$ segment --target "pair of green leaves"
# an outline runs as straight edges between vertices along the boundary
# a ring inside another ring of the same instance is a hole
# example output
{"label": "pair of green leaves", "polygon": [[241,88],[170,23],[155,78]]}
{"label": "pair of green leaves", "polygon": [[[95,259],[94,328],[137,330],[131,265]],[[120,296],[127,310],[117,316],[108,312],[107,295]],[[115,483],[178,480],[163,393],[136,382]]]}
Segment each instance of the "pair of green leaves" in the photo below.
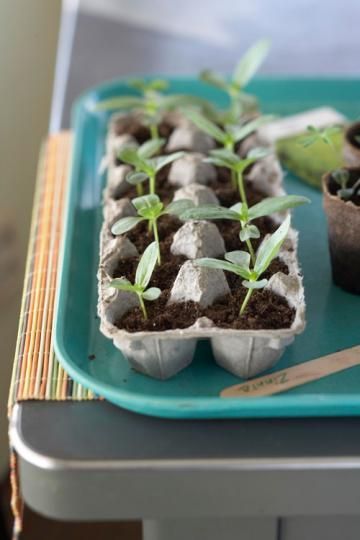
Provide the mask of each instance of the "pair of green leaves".
{"label": "pair of green leaves", "polygon": [[129,217],[122,218],[113,225],[111,230],[114,235],[120,235],[125,233],[132,229],[139,223],[146,220],[151,221],[156,220],[163,215],[167,214],[179,216],[193,204],[190,200],[185,199],[172,202],[166,208],[164,205],[156,194],[150,194],[132,199],[132,203],[136,210],[138,215]]}
{"label": "pair of green leaves", "polygon": [[299,143],[305,148],[311,146],[317,142],[320,141],[333,147],[334,145],[333,141],[331,136],[339,132],[342,129],[338,126],[332,126],[324,128],[317,128],[311,125],[307,127],[308,135],[304,136],[299,139]]}
{"label": "pair of green leaves", "polygon": [[252,133],[273,119],[274,117],[270,115],[260,116],[248,122],[241,125],[231,124],[225,124],[222,130],[215,122],[214,122],[196,110],[192,109],[184,111],[185,115],[200,129],[216,140],[218,142],[225,148],[233,151],[235,144],[243,140]]}
{"label": "pair of green leaves", "polygon": [[139,147],[131,146],[125,146],[118,152],[118,158],[122,161],[134,167],[134,171],[129,172],[126,177],[127,181],[133,185],[138,185],[148,180],[150,181],[150,193],[155,194],[155,179],[156,175],[162,168],[183,156],[185,152],[176,152],[171,154],[154,157],[161,149],[165,143],[165,139],[159,138],[148,140]]}
{"label": "pair of green leaves", "polygon": [[272,197],[264,199],[260,202],[249,208],[243,203],[238,203],[229,208],[212,205],[204,205],[188,209],[181,215],[181,219],[231,220],[240,222],[241,228],[239,236],[242,242],[246,242],[251,239],[256,239],[260,237],[260,232],[256,225],[251,222],[258,218],[287,210],[309,202],[307,198],[301,196],[291,195],[286,196]]}
{"label": "pair of green leaves", "polygon": [[251,265],[250,253],[243,251],[236,251],[225,253],[225,260],[209,258],[204,258],[195,260],[195,265],[232,272],[243,278],[242,285],[249,290],[240,308],[240,316],[244,312],[253,290],[263,288],[268,283],[267,279],[260,279],[271,263],[277,256],[288,233],[290,226],[290,216],[287,217],[275,232],[264,239],[257,252],[255,262]]}
{"label": "pair of green leaves", "polygon": [[241,202],[247,204],[247,199],[243,175],[247,167],[270,154],[270,149],[258,147],[251,149],[245,158],[241,158],[239,155],[232,151],[227,149],[220,149],[212,150],[209,157],[205,161],[221,167],[225,167],[231,170],[231,177],[233,188],[237,186],[240,194]]}
{"label": "pair of green leaves", "polygon": [[271,151],[267,148],[259,147],[255,147],[248,152],[247,156],[243,158],[233,151],[226,149],[217,149],[210,151],[210,156],[204,160],[206,161],[220,167],[225,167],[239,174],[243,173],[247,167],[259,160],[269,155]]}
{"label": "pair of green leaves", "polygon": [[348,185],[350,180],[350,172],[346,169],[338,169],[332,172],[332,177],[335,181],[340,187],[337,191],[337,195],[342,199],[346,201],[351,199],[354,196],[360,191],[360,178],[351,186]]}
{"label": "pair of green leaves", "polygon": [[187,209],[194,204],[190,201],[185,199],[172,202],[166,208],[155,193],[143,196],[131,200],[137,212],[137,216],[126,217],[119,220],[113,225],[111,230],[114,235],[120,235],[125,233],[132,229],[142,221],[148,221],[149,229],[153,231],[157,251],[158,263],[161,263],[160,243],[158,234],[157,221],[160,217],[167,214],[179,216]]}
{"label": "pair of green leaves", "polygon": [[154,301],[160,296],[161,290],[156,287],[147,288],[155,267],[157,259],[157,247],[156,242],[152,242],[145,250],[139,262],[136,271],[135,280],[134,284],[124,277],[116,278],[110,282],[109,286],[119,290],[133,293],[137,295],[145,319],[147,319],[147,313],[144,301]]}
{"label": "pair of green leaves", "polygon": [[261,40],[249,48],[237,64],[229,81],[222,76],[210,70],[204,70],[200,75],[201,80],[224,91],[229,95],[231,102],[230,110],[227,115],[227,120],[234,124],[237,121],[241,113],[254,108],[256,104],[256,99],[243,92],[243,90],[251,80],[267,56],[271,43],[267,40]]}

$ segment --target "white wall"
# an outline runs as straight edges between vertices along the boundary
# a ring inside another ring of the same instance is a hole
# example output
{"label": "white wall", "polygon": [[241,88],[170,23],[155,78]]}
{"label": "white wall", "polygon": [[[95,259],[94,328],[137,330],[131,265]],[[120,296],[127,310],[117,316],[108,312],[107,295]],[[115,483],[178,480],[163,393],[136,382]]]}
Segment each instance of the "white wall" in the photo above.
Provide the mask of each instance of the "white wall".
{"label": "white wall", "polygon": [[0,355],[0,472],[5,468],[8,454],[6,408],[10,374],[14,352],[25,258],[29,232],[29,224],[39,145],[47,131],[60,8],[60,0],[0,0]]}

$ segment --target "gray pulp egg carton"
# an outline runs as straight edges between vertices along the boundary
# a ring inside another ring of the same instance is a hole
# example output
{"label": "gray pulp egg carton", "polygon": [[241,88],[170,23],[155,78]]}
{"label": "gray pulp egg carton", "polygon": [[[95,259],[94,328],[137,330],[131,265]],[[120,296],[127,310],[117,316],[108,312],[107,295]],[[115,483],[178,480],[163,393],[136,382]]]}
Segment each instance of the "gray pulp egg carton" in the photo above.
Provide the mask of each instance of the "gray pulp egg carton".
{"label": "gray pulp egg carton", "polygon": [[[119,348],[134,369],[151,377],[162,379],[170,378],[191,364],[198,339],[210,339],[215,362],[223,368],[242,378],[252,377],[272,367],[280,357],[284,350],[305,327],[305,308],[304,291],[297,258],[297,232],[291,228],[279,256],[288,266],[289,274],[275,273],[265,287],[286,298],[288,304],[295,309],[295,316],[291,327],[277,330],[236,330],[217,327],[209,318],[201,317],[189,328],[153,332],[145,331],[130,333],[114,325],[127,311],[139,305],[135,295],[107,287],[119,259],[138,255],[136,247],[125,237],[113,237],[110,231],[112,224],[119,218],[135,214],[129,199],[120,197],[126,190],[125,177],[128,170],[126,165],[115,166],[114,150],[130,139],[128,135],[116,136],[111,120],[107,141],[108,182],[104,192],[104,218],[100,241],[100,262],[98,272],[98,309],[101,333],[113,340],[114,345]],[[200,221],[185,222],[173,237],[172,252],[184,254],[188,259],[181,267],[172,289],[169,302],[193,300],[204,306],[210,305],[214,300],[230,292],[223,271],[193,266],[192,259],[204,256],[222,256],[225,250],[224,243],[217,227],[211,223]],[[184,146],[191,140],[191,150],[196,154],[192,164],[188,157],[183,164],[183,174],[181,174],[181,160],[173,163],[168,179],[178,186],[173,199],[187,198],[198,204],[217,203],[215,194],[205,185],[214,172],[211,168],[202,172],[200,184],[198,170],[199,162],[197,154],[209,149],[210,141],[183,119],[176,117],[177,124],[171,136],[178,146],[172,144],[171,151]],[[254,165],[249,176],[254,186],[269,196],[283,195],[281,167],[273,154]],[[274,222],[280,223],[286,215],[273,215]],[[249,141],[256,145],[256,136]]]}

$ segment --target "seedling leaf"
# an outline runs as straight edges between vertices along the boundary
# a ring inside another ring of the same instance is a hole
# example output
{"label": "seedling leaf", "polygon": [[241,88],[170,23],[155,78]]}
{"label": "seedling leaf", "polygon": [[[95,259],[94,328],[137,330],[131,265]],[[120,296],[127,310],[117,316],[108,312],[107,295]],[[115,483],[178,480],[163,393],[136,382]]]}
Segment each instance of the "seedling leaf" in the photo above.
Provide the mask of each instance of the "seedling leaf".
{"label": "seedling leaf", "polygon": [[237,213],[230,209],[224,207],[213,205],[203,205],[186,210],[179,216],[183,220],[193,219],[196,220],[205,220],[222,219],[237,220],[239,216]]}
{"label": "seedling leaf", "polygon": [[261,116],[252,120],[241,126],[230,126],[229,128],[231,130],[236,143],[244,139],[252,133],[254,132],[262,126],[268,123],[273,120],[276,116],[268,115],[264,115],[266,116]]}
{"label": "seedling leaf", "polygon": [[223,90],[227,90],[227,83],[224,78],[220,75],[212,71],[213,70],[206,69],[201,72],[199,77],[203,81],[211,85]]}
{"label": "seedling leaf", "polygon": [[185,152],[180,151],[167,155],[158,157],[153,159],[156,172],[157,172],[164,167],[169,164],[185,155]]}
{"label": "seedling leaf", "polygon": [[120,235],[125,233],[132,229],[133,228],[144,219],[140,217],[126,217],[121,219],[114,224],[111,229],[112,234],[116,235]]}
{"label": "seedling leaf", "polygon": [[126,175],[126,179],[130,184],[135,185],[142,183],[146,180],[150,179],[149,178],[147,174],[143,172],[137,172],[131,171]]}
{"label": "seedling leaf", "polygon": [[268,267],[274,258],[276,257],[280,250],[281,246],[287,235],[290,227],[290,216],[287,216],[284,221],[276,231],[271,235],[264,239],[259,248],[256,257],[256,261],[254,267],[254,272],[260,276]]}
{"label": "seedling leaf", "polygon": [[122,278],[117,278],[112,280],[109,284],[109,287],[111,287],[124,291],[133,292],[134,287],[129,280],[124,277],[120,277]]}
{"label": "seedling leaf", "polygon": [[159,197],[155,194],[147,194],[149,195],[145,195],[132,199],[132,203],[137,210],[138,211],[142,210],[146,208],[150,208],[160,203],[161,202]]}
{"label": "seedling leaf", "polygon": [[239,236],[241,241],[245,242],[248,240],[253,238],[256,239],[260,237],[260,232],[258,228],[254,225],[247,225],[243,227],[243,228],[240,232]]}
{"label": "seedling leaf", "polygon": [[194,207],[194,203],[191,200],[187,199],[183,199],[175,201],[174,201],[169,204],[166,208],[166,213],[172,215],[181,216],[185,211]]}
{"label": "seedling leaf", "polygon": [[217,125],[200,113],[198,111],[189,109],[189,110],[184,111],[185,115],[201,130],[205,132],[219,142],[225,145],[227,138],[226,133],[221,130]]}
{"label": "seedling leaf", "polygon": [[149,282],[157,261],[158,253],[158,247],[156,242],[152,242],[145,250],[139,262],[136,272],[135,279],[135,283],[145,289]]}
{"label": "seedling leaf", "polygon": [[161,138],[157,139],[153,139],[149,140],[141,145],[138,150],[137,152],[138,156],[142,159],[147,159],[153,156],[161,149],[165,142],[165,139]]}
{"label": "seedling leaf", "polygon": [[229,252],[225,253],[225,259],[230,262],[236,265],[243,267],[249,271],[250,259],[250,255],[248,252],[242,251],[231,251],[233,252]]}
{"label": "seedling leaf", "polygon": [[242,283],[243,286],[249,289],[259,289],[263,288],[267,285],[268,281],[267,279],[261,279],[263,280],[255,281],[244,280]]}
{"label": "seedling leaf", "polygon": [[269,40],[261,40],[248,49],[235,68],[233,76],[233,81],[238,85],[240,89],[244,88],[248,84],[267,56],[270,46]]}
{"label": "seedling leaf", "polygon": [[270,215],[277,212],[281,212],[288,209],[293,208],[311,201],[305,197],[293,195],[289,195],[287,196],[269,197],[256,204],[249,209],[249,216],[250,220],[252,220],[263,216]]}
{"label": "seedling leaf", "polygon": [[148,289],[143,293],[143,298],[148,301],[153,301],[160,297],[161,291],[159,288],[155,287],[152,287]]}

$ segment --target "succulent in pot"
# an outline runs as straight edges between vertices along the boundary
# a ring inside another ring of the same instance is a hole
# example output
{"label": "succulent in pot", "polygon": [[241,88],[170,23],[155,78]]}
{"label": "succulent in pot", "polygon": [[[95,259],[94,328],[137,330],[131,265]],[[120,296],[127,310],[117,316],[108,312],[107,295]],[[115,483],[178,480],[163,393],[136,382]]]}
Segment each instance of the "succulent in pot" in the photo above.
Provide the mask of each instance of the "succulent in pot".
{"label": "succulent in pot", "polygon": [[360,174],[360,168],[343,168],[324,175],[322,184],[324,197],[324,207],[328,223],[328,231],[333,280],[336,285],[351,293],[360,294]]}
{"label": "succulent in pot", "polygon": [[345,161],[348,166],[352,166],[356,167],[360,166],[360,120],[349,125],[345,131],[344,140],[343,154]]}

